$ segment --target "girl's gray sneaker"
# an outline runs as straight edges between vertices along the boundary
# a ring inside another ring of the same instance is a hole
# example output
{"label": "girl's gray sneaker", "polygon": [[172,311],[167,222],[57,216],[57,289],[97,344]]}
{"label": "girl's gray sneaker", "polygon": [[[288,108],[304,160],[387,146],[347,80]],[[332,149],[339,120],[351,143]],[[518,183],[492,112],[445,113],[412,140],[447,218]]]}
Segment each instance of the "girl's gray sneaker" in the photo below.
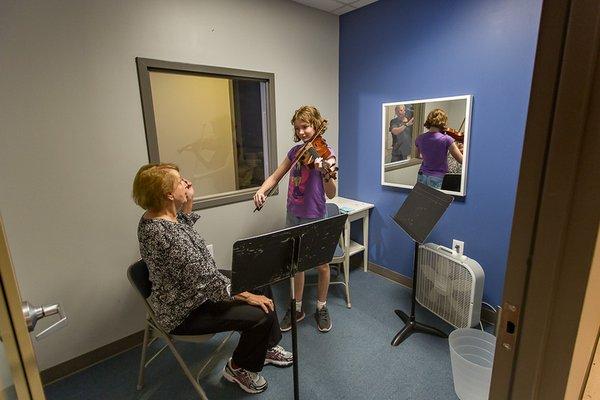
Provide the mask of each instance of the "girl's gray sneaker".
{"label": "girl's gray sneaker", "polygon": [[[289,331],[291,328],[291,317],[289,307],[280,324],[280,330],[283,332]],[[305,315],[304,311],[297,311],[295,312],[296,316],[296,322],[300,322],[301,321],[305,318]]]}
{"label": "girl's gray sneaker", "polygon": [[332,326],[332,324],[330,316],[328,310],[326,306],[324,306],[319,310],[318,308],[315,313],[315,318],[317,322],[318,330],[321,332],[327,332],[331,330]]}

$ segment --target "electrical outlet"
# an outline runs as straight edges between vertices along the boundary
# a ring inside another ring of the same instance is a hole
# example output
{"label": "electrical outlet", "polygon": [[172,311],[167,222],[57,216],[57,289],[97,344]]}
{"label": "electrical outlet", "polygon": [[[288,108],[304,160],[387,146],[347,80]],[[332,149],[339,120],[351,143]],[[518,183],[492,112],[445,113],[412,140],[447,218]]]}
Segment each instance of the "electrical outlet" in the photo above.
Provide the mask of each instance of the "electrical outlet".
{"label": "electrical outlet", "polygon": [[454,239],[453,238],[452,249],[455,251],[459,254],[462,255],[464,252],[464,243],[465,242]]}
{"label": "electrical outlet", "polygon": [[207,247],[207,249],[213,258],[214,260],[214,249],[213,244],[209,244],[205,247]]}

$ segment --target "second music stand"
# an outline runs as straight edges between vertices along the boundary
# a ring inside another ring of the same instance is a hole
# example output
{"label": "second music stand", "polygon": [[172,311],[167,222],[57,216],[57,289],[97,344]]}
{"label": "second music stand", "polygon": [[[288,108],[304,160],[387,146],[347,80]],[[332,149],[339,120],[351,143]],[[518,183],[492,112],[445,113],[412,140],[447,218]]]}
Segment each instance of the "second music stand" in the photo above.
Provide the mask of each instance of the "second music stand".
{"label": "second music stand", "polygon": [[411,238],[414,242],[413,265],[413,280],[411,298],[411,310],[409,316],[401,310],[393,310],[405,324],[404,328],[396,334],[391,343],[392,346],[398,346],[402,341],[415,332],[420,332],[447,338],[446,334],[438,329],[421,323],[417,322],[415,316],[416,292],[418,273],[418,261],[419,245],[424,243],[426,239],[453,200],[453,197],[435,189],[417,182],[405,201],[399,209],[393,219]]}

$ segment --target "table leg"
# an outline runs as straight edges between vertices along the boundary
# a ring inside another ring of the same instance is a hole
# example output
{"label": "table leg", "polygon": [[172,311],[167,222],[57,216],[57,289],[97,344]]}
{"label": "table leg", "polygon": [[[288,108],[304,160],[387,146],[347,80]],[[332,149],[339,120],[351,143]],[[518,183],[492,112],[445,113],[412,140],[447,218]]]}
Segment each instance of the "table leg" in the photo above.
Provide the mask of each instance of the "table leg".
{"label": "table leg", "polygon": [[344,266],[343,264],[345,275],[346,275],[349,270],[350,250],[350,230],[351,222],[348,220],[346,220],[344,228]]}
{"label": "table leg", "polygon": [[363,219],[363,242],[364,246],[363,259],[363,267],[365,272],[369,271],[368,270],[368,248],[369,242],[368,244],[369,224],[369,215],[368,210],[367,210]]}
{"label": "table leg", "polygon": [[351,302],[349,286],[349,260],[347,263],[345,258],[343,266],[344,270],[344,280],[346,295],[347,308],[351,308]]}

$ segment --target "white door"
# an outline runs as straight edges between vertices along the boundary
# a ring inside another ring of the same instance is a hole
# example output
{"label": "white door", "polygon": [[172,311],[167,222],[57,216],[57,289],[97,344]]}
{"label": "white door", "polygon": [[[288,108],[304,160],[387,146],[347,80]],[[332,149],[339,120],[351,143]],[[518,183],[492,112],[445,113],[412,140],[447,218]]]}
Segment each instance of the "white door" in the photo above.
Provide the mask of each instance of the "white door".
{"label": "white door", "polygon": [[30,334],[38,320],[47,316],[56,314],[61,319],[43,332],[35,333],[38,337],[43,336],[67,322],[57,304],[44,307],[37,307],[22,301],[16,280],[9,251],[1,215],[0,216],[0,361],[0,400],[10,400],[14,399],[25,400],[45,400],[45,398]]}

